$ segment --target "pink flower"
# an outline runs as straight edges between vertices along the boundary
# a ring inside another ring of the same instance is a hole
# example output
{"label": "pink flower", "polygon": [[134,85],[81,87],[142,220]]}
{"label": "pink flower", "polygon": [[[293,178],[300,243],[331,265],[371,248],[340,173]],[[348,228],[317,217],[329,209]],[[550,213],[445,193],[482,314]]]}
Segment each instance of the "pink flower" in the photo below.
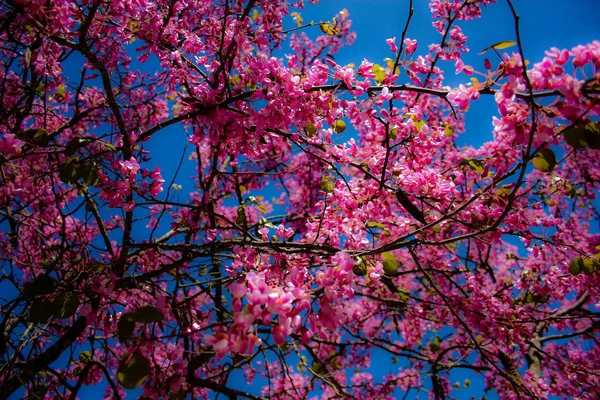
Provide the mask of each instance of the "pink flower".
{"label": "pink flower", "polygon": [[344,67],[339,67],[339,68],[335,73],[335,78],[345,83],[347,87],[353,87],[353,86],[355,82],[354,74],[354,70],[352,68]]}
{"label": "pink flower", "polygon": [[411,54],[415,52],[417,48],[417,44],[418,44],[417,40],[409,39],[411,38],[407,38],[404,40],[404,44],[406,47],[406,52],[407,54]]}
{"label": "pink flower", "polygon": [[230,285],[229,289],[231,293],[231,295],[235,298],[242,298],[246,294],[247,290],[246,286],[242,284],[236,283],[234,283]]}
{"label": "pink flower", "polygon": [[454,105],[458,105],[461,110],[465,110],[469,107],[469,103],[471,99],[475,99],[479,98],[479,92],[476,88],[472,86],[468,87],[462,84],[458,88],[448,93],[447,97],[449,101],[453,103]]}
{"label": "pink flower", "polygon": [[387,44],[390,46],[390,50],[395,53],[399,50],[398,49],[395,42],[396,40],[396,38],[394,37],[392,38],[390,38],[386,39]]}
{"label": "pink flower", "polygon": [[458,74],[462,72],[470,76],[474,72],[474,68],[470,66],[465,65],[463,61],[460,58],[456,60],[455,66],[456,70],[455,73]]}

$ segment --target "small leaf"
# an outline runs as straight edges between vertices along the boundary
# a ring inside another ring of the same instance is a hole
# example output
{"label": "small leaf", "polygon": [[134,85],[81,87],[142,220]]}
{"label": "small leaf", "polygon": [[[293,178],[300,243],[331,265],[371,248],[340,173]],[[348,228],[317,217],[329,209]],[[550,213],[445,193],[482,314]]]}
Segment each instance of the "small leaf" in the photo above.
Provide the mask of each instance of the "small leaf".
{"label": "small leaf", "polygon": [[64,150],[65,155],[70,157],[71,156],[75,154],[79,149],[84,147],[86,146],[94,140],[91,138],[79,138],[79,137],[73,139],[66,144],[65,148],[65,152]]}
{"label": "small leaf", "polygon": [[304,132],[306,133],[307,137],[311,138],[315,137],[318,131],[318,128],[312,124],[310,123],[308,123],[304,128]]}
{"label": "small leaf", "polygon": [[334,132],[339,134],[345,131],[346,127],[346,123],[343,121],[338,119],[335,122],[332,126],[332,128]]}
{"label": "small leaf", "polygon": [[496,190],[496,196],[499,197],[504,197],[510,195],[510,194],[512,191],[512,185],[502,185],[502,187],[501,188]]}
{"label": "small leaf", "polygon": [[340,29],[337,26],[337,22],[336,18],[331,19],[334,22],[320,22],[319,25],[321,31],[327,35],[332,36],[340,33]]}
{"label": "small leaf", "polygon": [[48,275],[43,274],[35,278],[32,282],[28,282],[24,284],[22,290],[22,294],[25,299],[31,299],[38,296],[45,295],[52,293],[58,284],[56,280]]}
{"label": "small leaf", "polygon": [[583,259],[580,257],[576,257],[570,262],[569,271],[570,273],[574,275],[578,275],[582,272],[583,266]]}
{"label": "small leaf", "polygon": [[588,259],[584,259],[581,265],[581,270],[584,274],[589,275],[591,275],[598,271],[600,267],[600,263],[595,259],[591,258],[586,258]]}
{"label": "small leaf", "polygon": [[150,367],[147,359],[138,352],[140,351],[136,351],[129,361],[127,360],[127,356],[123,357],[120,362],[117,372],[118,380],[125,389],[134,389],[144,382],[150,371]]}
{"label": "small leaf", "polygon": [[569,198],[575,198],[577,195],[577,191],[570,185],[568,186],[566,186],[566,188],[565,195]]}
{"label": "small leaf", "polygon": [[440,337],[438,336],[437,335],[433,341],[429,343],[429,347],[432,352],[435,353],[440,350],[441,344]]}
{"label": "small leaf", "polygon": [[381,85],[387,76],[385,69],[381,66],[375,63],[371,69],[371,71],[375,76],[375,81],[377,85]]}
{"label": "small leaf", "polygon": [[52,311],[55,316],[60,319],[68,318],[74,315],[78,308],[80,303],[76,295],[66,292],[62,292],[55,298],[52,304]]}
{"label": "small leaf", "polygon": [[17,138],[39,147],[44,147],[48,146],[50,138],[48,131],[42,128],[36,129],[30,128],[32,129],[27,129],[16,134]]}
{"label": "small leaf", "polygon": [[113,145],[112,144],[107,142],[101,141],[101,143],[108,151],[112,152],[116,152],[117,150],[117,148]]}
{"label": "small leaf", "polygon": [[301,13],[296,12],[292,12],[290,15],[296,23],[298,27],[301,27],[303,23],[303,19],[300,14]]}
{"label": "small leaf", "polygon": [[360,261],[353,266],[353,271],[355,275],[360,276],[364,276],[366,275],[368,271],[368,267],[364,259],[361,259]]}
{"label": "small leaf", "polygon": [[30,322],[37,324],[43,324],[47,322],[50,318],[52,314],[51,301],[47,299],[41,298],[35,298],[31,304],[30,311]]}
{"label": "small leaf", "polygon": [[463,159],[460,163],[459,165],[468,165],[475,173],[480,174],[484,171],[485,167],[485,165],[481,160],[470,158],[466,159]]}
{"label": "small leaf", "polygon": [[417,129],[418,132],[421,132],[422,128],[426,125],[426,122],[422,119],[418,121],[414,120],[414,125]]}
{"label": "small leaf", "polygon": [[117,325],[117,330],[120,342],[131,338],[135,329],[135,323],[144,323],[161,322],[165,317],[163,313],[157,308],[153,306],[144,306],[123,314],[122,313]]}
{"label": "small leaf", "polygon": [[76,171],[76,176],[77,180],[81,179],[85,184],[89,186],[93,186],[97,184],[99,180],[98,174],[99,168],[93,163],[85,164],[78,167]]}
{"label": "small leaf", "polygon": [[375,227],[379,228],[386,229],[386,225],[385,224],[372,221],[368,221],[370,222],[367,222],[366,226],[371,228]]}
{"label": "small leaf", "polygon": [[451,125],[447,124],[446,125],[444,129],[444,135],[449,137],[453,136],[453,131],[451,127]]}
{"label": "small leaf", "polygon": [[600,149],[600,122],[587,121],[578,125],[567,128],[561,131],[567,143],[576,149],[584,148],[588,147],[592,149]]}
{"label": "small leaf", "polygon": [[124,314],[133,321],[140,323],[145,323],[160,322],[164,320],[165,316],[163,312],[156,307],[152,306],[144,306]]}
{"label": "small leaf", "polygon": [[333,192],[335,188],[335,183],[329,180],[328,176],[323,176],[321,180],[320,187],[320,189],[326,193],[333,193]]}
{"label": "small leaf", "polygon": [[587,143],[585,137],[586,132],[584,127],[578,126],[574,126],[569,128],[562,130],[562,133],[564,137],[566,142],[574,148],[578,149],[587,147]]}
{"label": "small leaf", "polygon": [[387,276],[392,276],[397,274],[398,270],[398,264],[396,259],[392,254],[388,252],[385,252],[381,254],[384,259],[382,263],[384,272]]}
{"label": "small leaf", "polygon": [[62,102],[65,100],[66,92],[67,94],[66,88],[64,84],[60,84],[57,88],[55,92],[54,96],[57,101]]}
{"label": "small leaf", "polygon": [[532,163],[534,167],[543,172],[551,172],[556,165],[556,158],[554,152],[550,149],[544,148],[533,158]]}
{"label": "small leaf", "polygon": [[62,166],[59,171],[59,177],[62,182],[68,184],[76,183],[78,178],[77,173],[77,163],[79,159],[78,157],[70,157]]}
{"label": "small leaf", "polygon": [[239,205],[241,206],[238,206],[237,211],[236,224],[243,227],[247,225],[247,218],[245,212],[245,208],[243,205]]}
{"label": "small leaf", "polygon": [[479,56],[480,55],[491,49],[494,49],[499,50],[508,48],[513,46],[517,44],[515,41],[502,41],[497,43],[496,43],[489,46],[479,52]]}
{"label": "small leaf", "polygon": [[79,357],[78,357],[80,362],[85,365],[92,361],[92,355],[91,351],[87,350],[80,352]]}
{"label": "small leaf", "polygon": [[31,62],[32,52],[31,48],[28,47],[25,52],[25,66],[28,67],[29,67]]}
{"label": "small leaf", "polygon": [[118,336],[120,341],[123,342],[131,338],[135,329],[135,322],[133,321],[124,314],[118,321],[117,326],[117,330]]}
{"label": "small leaf", "polygon": [[398,201],[406,210],[409,213],[418,221],[424,224],[427,223],[421,211],[411,202],[403,191],[399,187],[396,191],[396,197]]}

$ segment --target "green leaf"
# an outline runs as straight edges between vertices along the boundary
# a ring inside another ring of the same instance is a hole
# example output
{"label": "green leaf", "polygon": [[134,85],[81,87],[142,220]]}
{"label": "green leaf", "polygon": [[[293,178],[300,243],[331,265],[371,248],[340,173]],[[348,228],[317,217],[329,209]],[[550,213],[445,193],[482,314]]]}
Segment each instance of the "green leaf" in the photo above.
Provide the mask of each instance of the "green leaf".
{"label": "green leaf", "polygon": [[429,347],[432,352],[435,353],[440,350],[441,344],[440,337],[438,336],[437,335],[433,341],[429,343]]}
{"label": "green leaf", "polygon": [[92,355],[91,351],[87,350],[80,352],[79,357],[78,357],[80,362],[85,365],[92,361]]}
{"label": "green leaf", "polygon": [[32,282],[28,282],[24,284],[22,290],[22,294],[25,299],[32,299],[38,296],[45,295],[52,293],[58,284],[56,280],[48,275],[43,274],[36,277]]}
{"label": "green leaf", "polygon": [[576,149],[584,148],[588,146],[585,138],[586,132],[585,127],[579,126],[574,126],[569,128],[562,130],[562,133],[566,142],[570,145]]}
{"label": "green leaf", "polygon": [[98,174],[99,168],[95,164],[91,163],[89,164],[85,164],[78,167],[76,173],[78,181],[80,178],[85,184],[89,186],[93,186],[98,183],[99,177],[98,179]]}
{"label": "green leaf", "polygon": [[450,124],[446,124],[444,130],[444,135],[449,137],[453,136],[453,131]]}
{"label": "green leaf", "polygon": [[37,324],[43,324],[47,322],[50,318],[52,314],[51,301],[47,299],[41,298],[37,298],[32,301],[30,309],[30,322]]}
{"label": "green leaf", "polygon": [[485,165],[481,160],[470,158],[466,158],[468,159],[464,159],[458,164],[461,165],[466,165],[470,167],[475,173],[480,174],[484,171]]}
{"label": "green leaf", "polygon": [[568,182],[565,181],[564,187],[565,191],[565,195],[569,198],[572,198],[576,197],[577,193],[576,189]]}
{"label": "green leaf", "polygon": [[370,222],[367,222],[366,226],[372,228],[376,227],[379,228],[385,229],[387,228],[385,224],[372,221],[368,221]]}
{"label": "green leaf", "polygon": [[117,150],[117,148],[113,145],[109,143],[102,141],[101,140],[102,146],[103,144],[105,148],[111,152],[116,152]]}
{"label": "green leaf", "polygon": [[563,135],[566,142],[576,149],[584,148],[588,147],[592,149],[600,149],[600,122],[588,121],[562,130],[561,132]]}
{"label": "green leaf", "polygon": [[65,147],[65,152],[64,150],[65,155],[70,157],[71,156],[75,154],[79,149],[84,147],[86,146],[94,140],[91,138],[81,138],[77,137],[69,141]]}
{"label": "green leaf", "polygon": [[600,269],[600,264],[596,259],[592,258],[587,258],[585,259],[584,259],[581,265],[581,271],[587,275],[591,275],[593,274]]}
{"label": "green leaf", "polygon": [[372,68],[371,67],[371,71],[375,76],[375,81],[377,85],[381,85],[387,76],[387,73],[386,73],[384,68],[378,64],[374,64]]}
{"label": "green leaf", "polygon": [[324,365],[317,361],[313,361],[313,362],[311,365],[311,369],[315,374],[319,374],[327,372],[324,366]]}
{"label": "green leaf", "polygon": [[245,212],[245,208],[243,205],[239,205],[241,206],[238,206],[237,211],[236,224],[241,226],[244,227],[247,225],[247,218]]}
{"label": "green leaf", "polygon": [[421,132],[422,129],[426,124],[425,120],[422,119],[417,121],[415,119],[414,121],[414,125],[417,129],[418,132]]}
{"label": "green leaf", "polygon": [[508,48],[513,46],[517,44],[515,41],[502,41],[491,45],[485,48],[479,52],[479,56],[480,55],[491,49],[494,49],[499,50]]}
{"label": "green leaf", "polygon": [[157,307],[151,306],[144,306],[124,314],[133,321],[140,323],[145,323],[160,322],[164,320],[165,316]]}
{"label": "green leaf", "polygon": [[389,130],[389,138],[392,140],[396,140],[398,136],[398,127],[395,125],[393,125]]}
{"label": "green leaf", "polygon": [[399,301],[403,302],[407,302],[410,298],[409,294],[405,289],[405,288],[401,286],[396,289],[398,289],[397,294]]}
{"label": "green leaf", "polygon": [[308,123],[304,128],[304,132],[306,133],[307,137],[311,138],[315,137],[318,131],[318,128],[312,124],[310,123]]}
{"label": "green leaf", "polygon": [[332,36],[337,34],[341,31],[340,30],[337,25],[338,25],[336,18],[331,19],[334,22],[320,22],[319,25],[321,31],[327,35]]}
{"label": "green leaf", "polygon": [[533,158],[532,163],[534,167],[543,172],[551,172],[556,165],[556,157],[554,153],[551,149],[544,148]]}
{"label": "green leaf", "polygon": [[126,356],[121,359],[117,372],[117,377],[120,384],[126,389],[134,389],[144,382],[150,371],[150,367],[147,359],[138,352],[137,350],[130,359]]}
{"label": "green leaf", "polygon": [[120,341],[123,342],[131,338],[135,329],[135,322],[129,318],[128,318],[126,314],[122,315],[117,324],[117,330],[118,336]]}
{"label": "green leaf", "polygon": [[345,131],[346,127],[346,124],[343,120],[337,119],[332,126],[332,128],[334,132],[339,134]]}
{"label": "green leaf", "polygon": [[131,338],[135,329],[135,323],[145,323],[160,322],[164,320],[165,316],[159,309],[153,306],[144,306],[123,314],[122,314],[117,324],[117,330],[120,342]]}
{"label": "green leaf", "polygon": [[600,149],[600,122],[597,121],[593,122],[591,121],[586,124],[586,141],[589,147],[596,150]]}
{"label": "green leaf", "polygon": [[320,187],[320,189],[326,193],[331,193],[334,191],[335,187],[335,183],[329,180],[328,176],[323,176],[321,180]]}
{"label": "green leaf", "polygon": [[31,128],[17,133],[16,135],[18,139],[22,140],[39,147],[44,147],[48,146],[50,138],[48,131],[42,128],[36,129]]}
{"label": "green leaf", "polygon": [[396,259],[392,254],[388,252],[385,252],[381,254],[384,259],[382,263],[384,272],[387,276],[392,276],[397,274],[398,270],[398,264]]}
{"label": "green leaf", "polygon": [[512,191],[512,185],[502,185],[502,187],[496,190],[496,195],[497,197],[501,197],[508,196]]}
{"label": "green leaf", "polygon": [[72,184],[77,182],[78,178],[78,167],[77,162],[78,164],[79,158],[77,157],[70,157],[60,169],[59,173],[59,177],[62,182],[68,184]]}
{"label": "green leaf", "polygon": [[361,260],[353,266],[353,272],[358,276],[364,276],[366,275],[368,271],[368,267],[366,262],[362,257]]}
{"label": "green leaf", "polygon": [[52,304],[52,309],[53,313],[57,318],[62,319],[68,318],[74,315],[77,310],[79,306],[79,300],[77,296],[71,293],[66,292],[62,292],[55,298]]}
{"label": "green leaf", "polygon": [[583,264],[583,259],[580,257],[576,257],[570,262],[569,271],[570,273],[574,275],[578,275],[582,272]]}

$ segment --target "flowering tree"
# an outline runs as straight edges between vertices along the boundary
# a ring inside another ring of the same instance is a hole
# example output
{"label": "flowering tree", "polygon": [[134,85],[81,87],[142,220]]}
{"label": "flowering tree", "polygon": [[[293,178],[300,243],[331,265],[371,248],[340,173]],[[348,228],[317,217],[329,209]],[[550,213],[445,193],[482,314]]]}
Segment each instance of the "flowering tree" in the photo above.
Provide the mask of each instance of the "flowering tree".
{"label": "flowering tree", "polygon": [[[441,400],[454,393],[449,374],[459,369],[483,377],[485,388],[513,400],[557,396],[593,398],[600,388],[600,237],[589,224],[598,217],[600,126],[600,41],[566,50],[551,48],[539,63],[524,62],[517,11],[509,0],[515,41],[496,43],[482,53],[480,72],[462,61],[468,41],[456,22],[476,19],[491,0],[431,0],[430,8],[441,41],[428,47],[409,38],[412,11],[397,39],[389,39],[390,59],[382,65],[357,58],[357,65],[338,65],[331,56],[354,40],[348,10],[318,24],[302,22],[303,0],[292,4],[268,0],[144,0],[128,2],[113,0],[8,0],[2,3],[0,23],[0,234],[1,280],[0,393],[2,398],[28,393],[29,398],[76,398],[83,386],[101,384],[107,398],[123,398],[128,392],[148,398],[209,398],[217,393],[229,398],[391,398],[413,391]],[[493,123],[493,140],[477,148],[456,146],[470,102],[493,96],[499,113]],[[188,137],[183,155],[171,147],[171,164],[195,163],[194,188],[187,199],[153,159],[152,144],[166,134]],[[375,376],[369,372],[373,352],[394,366],[389,374]],[[466,83],[454,88],[444,86],[442,67],[450,64]],[[265,386],[255,391],[243,389],[234,376]]]}

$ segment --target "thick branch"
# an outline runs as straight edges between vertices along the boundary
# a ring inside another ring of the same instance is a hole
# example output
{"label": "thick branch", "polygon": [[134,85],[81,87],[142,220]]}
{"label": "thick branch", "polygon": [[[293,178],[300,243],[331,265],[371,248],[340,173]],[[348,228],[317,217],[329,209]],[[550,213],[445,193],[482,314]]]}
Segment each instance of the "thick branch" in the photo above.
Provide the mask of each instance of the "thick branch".
{"label": "thick branch", "polygon": [[17,374],[11,379],[2,383],[0,387],[0,398],[7,398],[15,392],[19,388],[30,383],[34,376],[44,368],[56,361],[60,356],[83,332],[87,326],[87,317],[81,316],[75,322],[66,332],[66,333],[38,357],[33,360],[28,362],[26,368]]}

